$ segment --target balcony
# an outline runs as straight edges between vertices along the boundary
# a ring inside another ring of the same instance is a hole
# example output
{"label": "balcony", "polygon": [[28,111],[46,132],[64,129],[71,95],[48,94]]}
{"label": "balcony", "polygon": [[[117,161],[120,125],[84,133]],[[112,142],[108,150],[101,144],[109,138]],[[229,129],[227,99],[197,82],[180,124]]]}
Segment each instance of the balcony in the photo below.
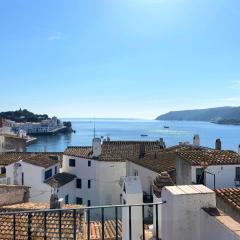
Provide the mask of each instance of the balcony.
{"label": "balcony", "polygon": [[[119,240],[128,238],[128,240],[134,240],[135,238],[133,234],[136,230],[135,229],[134,220],[136,209],[141,212],[142,220],[142,225],[138,226],[138,230],[140,230],[141,238],[143,240],[148,240],[155,236],[158,240],[158,218],[155,221],[155,232],[154,234],[150,231],[146,222],[145,221],[144,213],[145,207],[150,205],[155,206],[160,205],[164,203],[152,204],[120,205],[115,205],[95,207],[84,207],[77,209],[63,209],[28,211],[24,211],[10,212],[6,210],[0,213],[0,238],[17,240],[15,239],[38,239],[47,240],[58,239],[81,240]],[[128,219],[121,219],[120,215],[121,215],[120,211],[124,209],[128,212]],[[114,214],[114,217],[106,220],[105,213],[111,210]],[[95,211],[100,213],[100,219],[94,219],[93,214]],[[153,207],[155,214],[158,216],[158,207]],[[126,225],[127,227],[127,233],[126,230]]]}

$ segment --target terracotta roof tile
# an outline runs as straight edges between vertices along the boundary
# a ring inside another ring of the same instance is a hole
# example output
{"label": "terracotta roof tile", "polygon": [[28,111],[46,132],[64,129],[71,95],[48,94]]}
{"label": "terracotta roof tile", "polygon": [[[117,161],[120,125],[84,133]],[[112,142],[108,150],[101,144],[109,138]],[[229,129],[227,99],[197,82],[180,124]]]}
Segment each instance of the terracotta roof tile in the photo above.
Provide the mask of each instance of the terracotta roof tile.
{"label": "terracotta roof tile", "polygon": [[240,214],[240,187],[238,188],[227,188],[219,189],[215,190],[217,197],[218,197],[224,200],[230,207],[234,209]]}
{"label": "terracotta roof tile", "polygon": [[89,159],[94,159],[102,161],[117,161],[122,162],[126,161],[128,157],[132,156],[134,157],[138,156],[143,153],[147,153],[156,150],[154,151],[161,149],[161,145],[159,141],[103,141],[102,145],[101,156],[97,159],[92,157],[92,148],[91,146],[85,147],[68,147],[64,152],[65,155],[67,155]]}
{"label": "terracotta roof tile", "polygon": [[58,156],[59,159],[62,160],[62,157],[63,153],[59,152],[10,152],[8,153],[0,153],[0,165],[8,165],[18,161],[23,160],[30,158],[34,156],[43,155],[47,155],[53,158],[55,157],[53,156]]}
{"label": "terracotta roof tile", "polygon": [[[49,207],[47,204],[26,203],[24,204],[19,204],[13,205],[1,210],[4,211],[20,210],[16,215],[16,233],[17,239],[27,239],[28,229],[28,215],[21,210],[46,209]],[[73,228],[74,216],[72,210],[68,210],[61,213],[61,235],[62,239],[73,239]],[[44,239],[44,212],[32,212],[31,221],[31,229],[32,239]],[[47,212],[46,223],[47,231],[47,235],[48,239],[59,239],[59,212],[57,211]],[[13,215],[8,215],[2,212],[0,216],[0,239],[13,239]],[[77,210],[76,213],[76,229],[77,239],[82,240],[87,240],[87,225],[84,219],[83,211]],[[90,240],[100,240],[102,234],[101,230],[102,230],[101,222],[97,221],[90,221]],[[104,230],[106,240],[115,240],[115,220],[106,220],[104,225],[105,232]],[[122,225],[120,220],[118,220],[118,239],[121,240],[122,238]],[[81,206],[77,205],[64,205],[64,208],[81,208]]]}
{"label": "terracotta roof tile", "polygon": [[147,154],[143,157],[141,158],[137,157],[133,158],[128,158],[128,160],[134,163],[149,169],[160,174],[160,173],[165,172],[172,172],[176,170],[176,163],[175,165],[176,154],[172,152],[170,152],[163,150],[165,151],[161,151],[153,152]]}
{"label": "terracotta roof tile", "polygon": [[91,158],[92,151],[92,147],[89,147],[85,146],[87,147],[74,146],[70,146],[69,148],[68,146],[64,152],[65,156],[66,155],[77,157],[86,158]]}
{"label": "terracotta roof tile", "polygon": [[153,187],[153,191],[156,197],[160,198],[161,196],[161,192],[163,187],[168,186],[173,186],[174,184],[174,183],[172,179],[168,173],[169,172],[162,172],[154,181]]}
{"label": "terracotta roof tile", "polygon": [[240,164],[240,156],[238,153],[231,151],[224,151],[209,149],[204,149],[198,148],[200,149],[178,151],[177,154],[181,159],[190,163],[191,165],[196,166],[200,166],[203,162],[207,162],[209,166],[210,165],[225,165]]}
{"label": "terracotta roof tile", "polygon": [[23,159],[24,162],[41,167],[46,168],[47,168],[59,163],[61,161],[56,160],[50,156],[45,154],[40,154],[36,155],[29,157],[25,159]]}

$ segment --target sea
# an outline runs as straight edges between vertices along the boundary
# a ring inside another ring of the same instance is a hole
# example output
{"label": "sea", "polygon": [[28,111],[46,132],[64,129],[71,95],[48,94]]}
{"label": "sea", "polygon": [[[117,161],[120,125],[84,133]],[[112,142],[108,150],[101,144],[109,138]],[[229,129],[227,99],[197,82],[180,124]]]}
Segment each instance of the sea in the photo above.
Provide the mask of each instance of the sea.
{"label": "sea", "polygon": [[240,126],[226,125],[222,125],[206,122],[180,121],[162,121],[152,120],[130,119],[92,119],[66,118],[60,120],[65,121],[72,121],[72,127],[75,132],[67,134],[59,134],[52,136],[39,136],[37,142],[27,147],[27,152],[39,152],[43,151],[54,152],[62,152],[68,146],[90,146],[94,135],[94,125],[95,127],[95,133],[97,137],[107,138],[108,137],[112,140],[137,140],[146,141],[163,139],[168,147],[179,143],[180,142],[188,142],[192,143],[193,136],[199,133],[201,146],[214,147],[215,145],[215,139],[220,138],[222,142],[222,148],[226,150],[232,150],[237,151],[240,140]]}

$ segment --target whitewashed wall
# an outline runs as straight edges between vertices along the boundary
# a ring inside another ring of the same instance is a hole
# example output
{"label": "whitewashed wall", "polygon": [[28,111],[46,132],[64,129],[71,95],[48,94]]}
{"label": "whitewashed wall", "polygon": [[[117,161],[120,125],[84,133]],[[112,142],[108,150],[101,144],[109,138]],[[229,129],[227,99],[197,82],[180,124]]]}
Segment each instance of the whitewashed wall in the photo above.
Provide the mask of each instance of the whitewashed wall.
{"label": "whitewashed wall", "polygon": [[69,197],[69,204],[76,204],[76,193],[75,189],[76,183],[75,178],[74,180],[64,185],[59,188],[58,195],[59,199],[62,198],[64,199],[65,202],[65,196],[68,195]]}
{"label": "whitewashed wall", "polygon": [[[201,210],[201,239],[206,239],[206,240],[210,239],[225,240],[238,240],[240,239],[239,235],[238,235],[225,226],[221,223],[214,217],[213,217],[208,214],[203,210]],[[239,228],[239,223],[235,223],[234,225],[236,229],[237,225]],[[229,218],[228,221],[226,222],[229,222]]]}
{"label": "whitewashed wall", "polygon": [[[77,177],[78,178],[82,180],[82,188],[76,188],[76,184],[75,182],[76,196],[83,199],[83,204],[87,205],[89,199],[91,201],[91,205],[98,205],[99,201],[99,199],[96,193],[97,191],[96,185],[97,177],[96,178],[97,161],[95,160],[89,160],[91,161],[91,165],[89,168],[88,163],[88,159],[81,158],[77,157],[68,156],[64,155],[63,158],[63,162],[61,172],[67,172],[76,175]],[[69,164],[69,159],[75,159],[75,167],[70,167]],[[88,187],[88,180],[91,180],[91,187],[89,190]]]}
{"label": "whitewashed wall", "polygon": [[119,183],[119,182],[121,178],[126,176],[126,163],[124,162],[116,162],[98,161],[97,166],[97,179],[96,177],[97,183],[96,181],[97,185],[99,200],[99,204],[101,205],[112,204],[119,204],[120,202],[121,187]]}
{"label": "whitewashed wall", "polygon": [[[46,169],[44,168],[21,161],[21,167],[18,172],[18,184],[20,185],[22,184],[21,177],[21,172],[25,173],[24,174],[24,185],[30,187],[30,197],[29,201],[34,202],[45,203],[49,203],[50,201],[51,191],[51,187],[47,184],[44,183],[45,179],[45,172],[50,169],[52,169],[52,172],[54,176],[55,174],[55,167],[59,168],[59,164],[56,164]],[[75,195],[75,181],[73,181],[63,186],[59,189],[59,193],[58,196],[65,197],[65,195],[69,195],[69,203],[75,203],[76,196]],[[14,164],[13,164],[6,166],[6,177],[10,177],[10,184],[14,184]]]}
{"label": "whitewashed wall", "polygon": [[[120,200],[121,188],[119,184],[119,181],[122,176],[126,176],[126,162],[115,162],[101,161],[76,157],[69,156],[63,155],[63,162],[61,171],[70,173],[75,175],[82,180],[82,188],[80,189],[75,186],[76,190],[76,197],[83,198],[83,204],[87,205],[89,199],[92,206],[111,204],[119,204]],[[76,167],[69,167],[69,159],[75,159]],[[91,189],[88,188],[88,180],[91,180]],[[88,166],[88,161],[91,161],[91,167]]]}
{"label": "whitewashed wall", "polygon": [[[213,166],[209,166],[207,169],[207,171],[215,174],[216,178],[216,188],[232,187],[236,187],[235,181],[235,171],[236,167],[240,167],[240,165],[217,165]],[[214,178],[212,175],[208,174],[206,174],[206,186],[212,189],[214,188]],[[196,182],[196,170],[197,168],[201,168],[201,166],[192,166],[191,170],[192,178],[192,182]]]}
{"label": "whitewashed wall", "polygon": [[[49,202],[50,200],[51,190],[50,186],[44,183],[43,184],[44,178],[44,172],[49,169],[47,169],[34,165],[23,162],[21,162],[22,169],[21,170],[24,174],[24,185],[30,187],[30,198],[29,200],[33,202]],[[13,175],[14,169],[14,164],[12,164],[6,167],[6,176],[11,178],[10,179],[11,184],[14,184],[14,173]],[[19,185],[21,185],[21,179],[20,181],[21,176],[19,172],[18,180],[19,178]]]}
{"label": "whitewashed wall", "polygon": [[137,173],[140,178],[142,186],[142,190],[148,194],[152,193],[151,192],[151,186],[153,182],[159,174],[158,173],[141,166],[134,163],[130,161],[127,161],[127,176],[134,176],[135,173],[137,172]]}

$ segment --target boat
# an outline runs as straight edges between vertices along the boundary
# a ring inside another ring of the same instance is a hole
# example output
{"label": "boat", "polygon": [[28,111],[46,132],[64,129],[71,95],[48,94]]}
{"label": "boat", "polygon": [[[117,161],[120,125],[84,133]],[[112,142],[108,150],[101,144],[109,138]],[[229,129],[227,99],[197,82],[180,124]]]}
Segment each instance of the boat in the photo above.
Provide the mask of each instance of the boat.
{"label": "boat", "polygon": [[146,134],[142,134],[139,136],[144,137],[148,137],[148,135]]}
{"label": "boat", "polygon": [[168,126],[164,126],[164,129],[169,129],[171,127]]}

